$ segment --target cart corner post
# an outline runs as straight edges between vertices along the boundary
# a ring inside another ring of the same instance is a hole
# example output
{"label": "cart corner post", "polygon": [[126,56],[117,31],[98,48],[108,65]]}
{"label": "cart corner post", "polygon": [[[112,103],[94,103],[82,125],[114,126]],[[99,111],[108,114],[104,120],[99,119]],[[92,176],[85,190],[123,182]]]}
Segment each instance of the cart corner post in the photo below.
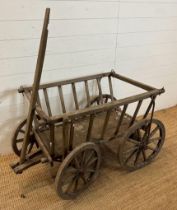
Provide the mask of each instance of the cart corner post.
{"label": "cart corner post", "polygon": [[33,84],[32,89],[32,94],[30,103],[29,108],[27,119],[27,124],[24,139],[23,143],[22,148],[20,159],[20,164],[21,164],[25,161],[25,157],[27,148],[28,145],[30,132],[32,128],[32,124],[35,111],[35,108],[39,86],[42,72],[44,60],[47,42],[48,32],[49,17],[50,13],[50,8],[46,8],[45,13],[43,27],[40,42],[39,48],[38,55],[35,72]]}

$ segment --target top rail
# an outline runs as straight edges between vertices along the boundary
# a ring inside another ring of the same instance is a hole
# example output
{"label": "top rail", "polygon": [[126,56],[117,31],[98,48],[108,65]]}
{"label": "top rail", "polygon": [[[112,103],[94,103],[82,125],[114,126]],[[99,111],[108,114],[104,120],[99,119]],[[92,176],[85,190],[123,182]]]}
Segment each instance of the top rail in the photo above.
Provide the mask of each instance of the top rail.
{"label": "top rail", "polygon": [[112,72],[112,76],[123,81],[138,87],[143,89],[149,91],[156,89],[156,88],[153,87],[137,81],[121,75],[116,73],[117,72]]}
{"label": "top rail", "polygon": [[[44,89],[57,86],[58,87],[62,87],[62,85],[73,84],[83,81],[84,83],[85,81],[86,89],[88,89],[88,83],[87,85],[88,80],[90,80],[94,79],[98,80],[104,77],[108,77],[109,78],[109,82],[110,84],[111,77],[116,78],[123,81],[128,83],[145,90],[149,92],[143,94],[143,96],[147,96],[149,97],[154,95],[152,94],[160,94],[164,92],[165,92],[164,88],[160,89],[157,89],[153,87],[140,82],[136,81],[124,76],[120,75],[113,71],[109,72],[103,73],[93,75],[76,78],[63,81],[54,82],[46,84],[43,84],[39,86],[39,89]],[[49,121],[53,120],[56,121],[60,118],[61,120],[62,113],[61,115],[53,116],[47,116],[43,110],[37,105],[36,106],[36,110],[45,120]],[[141,94],[126,98],[125,97],[125,104],[133,99],[140,100],[141,96]],[[20,87],[19,92],[22,93],[26,93],[27,91],[31,91],[32,87]],[[90,98],[87,91],[87,99],[89,104]],[[68,114],[64,108],[63,115],[67,116],[66,115]],[[115,101],[118,102],[117,106],[121,100]],[[110,90],[112,91],[112,87],[109,88],[111,88]],[[30,101],[29,97],[28,100]],[[94,109],[96,109],[95,106]],[[124,99],[122,99],[123,100],[124,102]],[[140,95],[140,99],[139,97]]]}
{"label": "top rail", "polygon": [[[69,80],[55,82],[42,84],[39,87],[39,89],[47,88],[51,88],[52,87],[65,85],[79,82],[84,81],[100,78],[108,76],[112,74],[112,72],[105,72],[107,73],[102,73],[93,75],[85,76],[72,79],[67,79]],[[27,87],[29,86],[25,87],[21,86],[18,90],[19,93],[23,93],[25,89],[27,90],[31,90],[32,88],[31,86]]]}
{"label": "top rail", "polygon": [[[149,91],[156,89],[156,88],[143,83],[137,81],[124,76],[116,73],[115,71],[110,71],[112,72],[108,72],[97,74],[86,76],[61,81],[54,82],[42,84],[39,87],[39,89],[51,88],[52,87],[65,85],[79,82],[84,81],[93,80],[91,79],[96,79],[104,77],[109,77],[111,76],[118,79],[143,89]],[[23,93],[25,89],[26,90],[32,90],[32,86],[21,86],[18,90],[19,93]]]}

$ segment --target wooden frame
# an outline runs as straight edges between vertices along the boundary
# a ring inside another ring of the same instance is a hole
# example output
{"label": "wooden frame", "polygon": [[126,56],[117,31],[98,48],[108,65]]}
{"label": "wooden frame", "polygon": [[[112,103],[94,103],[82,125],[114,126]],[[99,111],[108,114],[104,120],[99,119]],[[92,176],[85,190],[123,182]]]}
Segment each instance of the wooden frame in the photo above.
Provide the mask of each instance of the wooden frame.
{"label": "wooden frame", "polygon": [[[135,131],[137,132],[136,129],[144,129],[147,123],[149,125],[146,135],[150,136],[151,123],[152,121],[160,125],[163,131],[163,126],[158,122],[154,121],[153,117],[155,105],[155,100],[157,96],[165,92],[164,88],[158,89],[118,74],[114,71],[92,75],[71,79],[43,84],[40,85],[40,81],[44,59],[47,42],[49,17],[50,9],[47,8],[45,15],[43,29],[40,44],[36,68],[33,85],[29,87],[20,87],[18,92],[24,94],[29,102],[29,109],[24,137],[22,140],[22,147],[18,154],[20,153],[20,161],[15,163],[11,166],[16,173],[22,173],[23,171],[31,166],[40,162],[49,162],[52,166],[54,161],[58,161],[63,162],[74,149],[74,141],[75,123],[80,122],[83,120],[88,119],[88,127],[86,133],[85,142],[94,141],[96,143],[108,142],[119,137],[125,136],[126,130],[121,130],[122,123],[127,119],[128,130]],[[113,88],[112,80],[117,81],[122,81],[126,83],[137,87],[144,90],[143,93],[117,100],[114,95],[115,91]],[[61,103],[62,113],[54,116],[52,113],[50,98],[48,94],[48,88],[58,88],[58,95]],[[64,96],[63,87],[67,85],[71,86],[72,93],[74,101],[75,110],[71,112],[67,112]],[[100,137],[96,139],[92,138],[92,133],[95,121],[100,114],[105,113]],[[107,139],[105,139],[105,135],[112,113],[118,113],[119,117],[117,121],[114,133]],[[82,82],[84,85],[84,90],[86,97],[86,104],[85,108],[81,108],[78,99],[76,84]],[[141,106],[144,100],[150,98],[150,102],[143,116],[143,123],[139,124],[144,127],[138,128],[134,125],[138,124],[137,117]],[[62,134],[62,151],[60,155],[55,155],[56,142],[55,135],[57,126],[61,127],[63,131],[59,130]],[[88,81],[96,81],[98,90],[98,94],[93,101],[89,88]],[[104,94],[103,93],[101,82],[103,78],[108,80],[108,93]],[[137,103],[136,107],[132,116],[131,116],[126,113],[128,106],[133,103]],[[34,153],[28,155],[27,150],[28,146],[34,144],[34,141],[38,148]],[[43,110],[39,91],[43,92],[47,113]],[[48,143],[44,142],[45,135],[44,131],[49,131],[49,136]],[[95,147],[91,144],[86,144],[85,148],[90,147]],[[17,135],[12,139],[15,141]],[[150,121],[145,121],[149,117]],[[96,106],[92,105],[97,102]],[[23,130],[19,126],[19,130]]]}

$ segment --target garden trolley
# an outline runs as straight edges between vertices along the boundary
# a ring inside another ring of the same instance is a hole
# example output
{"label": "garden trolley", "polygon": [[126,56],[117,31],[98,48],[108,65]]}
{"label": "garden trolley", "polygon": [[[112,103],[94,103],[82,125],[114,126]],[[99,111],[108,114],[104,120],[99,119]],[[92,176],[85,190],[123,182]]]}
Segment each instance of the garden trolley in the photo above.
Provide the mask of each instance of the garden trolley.
{"label": "garden trolley", "polygon": [[[33,86],[29,87],[20,87],[19,92],[25,95],[29,103],[29,109],[27,118],[20,122],[15,131],[12,140],[12,146],[13,150],[21,159],[17,162],[10,165],[16,174],[20,174],[26,169],[38,163],[48,163],[53,167],[54,162],[59,162],[59,166],[55,181],[56,190],[59,196],[65,199],[70,199],[76,197],[79,193],[85,189],[97,178],[101,162],[102,150],[102,146],[108,147],[112,151],[122,167],[129,170],[133,170],[138,169],[150,163],[158,154],[164,142],[165,136],[165,129],[163,123],[153,117],[156,97],[165,91],[162,89],[157,89],[118,74],[114,71],[67,80],[49,83],[40,85],[40,81],[42,70],[48,34],[48,26],[50,9],[47,7],[45,15],[35,74]],[[144,91],[142,93],[121,99],[116,99],[115,94],[115,82],[122,81]],[[61,113],[53,114],[49,92],[51,88],[56,88],[58,92]],[[73,111],[68,111],[63,90],[66,86],[71,87],[74,107]],[[85,105],[81,106],[78,98],[77,85],[81,83],[83,84],[82,90],[85,94]],[[94,80],[98,91],[97,95],[91,95],[89,83]],[[138,116],[140,108],[147,98],[149,102],[145,111],[141,118]],[[107,79],[108,88],[109,92],[103,93],[102,81]],[[128,114],[127,109],[131,104],[136,104],[133,114]],[[46,110],[43,109],[42,100],[45,104]],[[42,93],[43,99],[41,97]]]}

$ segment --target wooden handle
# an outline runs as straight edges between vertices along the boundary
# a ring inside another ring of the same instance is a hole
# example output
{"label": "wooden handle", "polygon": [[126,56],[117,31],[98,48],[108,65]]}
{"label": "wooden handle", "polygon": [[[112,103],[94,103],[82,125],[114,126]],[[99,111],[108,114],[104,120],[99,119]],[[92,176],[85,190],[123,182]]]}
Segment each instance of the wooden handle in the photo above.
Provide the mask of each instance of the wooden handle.
{"label": "wooden handle", "polygon": [[43,66],[46,48],[47,43],[48,31],[49,17],[50,13],[50,9],[48,8],[46,8],[42,32],[40,42],[39,50],[38,55],[35,72],[33,84],[32,88],[32,92],[29,109],[27,118],[27,122],[24,139],[23,143],[22,148],[20,159],[20,164],[22,164],[24,162],[27,148],[29,142],[30,132],[32,128],[33,117],[34,117],[35,112],[35,108],[37,97],[38,90],[39,88],[40,82]]}

